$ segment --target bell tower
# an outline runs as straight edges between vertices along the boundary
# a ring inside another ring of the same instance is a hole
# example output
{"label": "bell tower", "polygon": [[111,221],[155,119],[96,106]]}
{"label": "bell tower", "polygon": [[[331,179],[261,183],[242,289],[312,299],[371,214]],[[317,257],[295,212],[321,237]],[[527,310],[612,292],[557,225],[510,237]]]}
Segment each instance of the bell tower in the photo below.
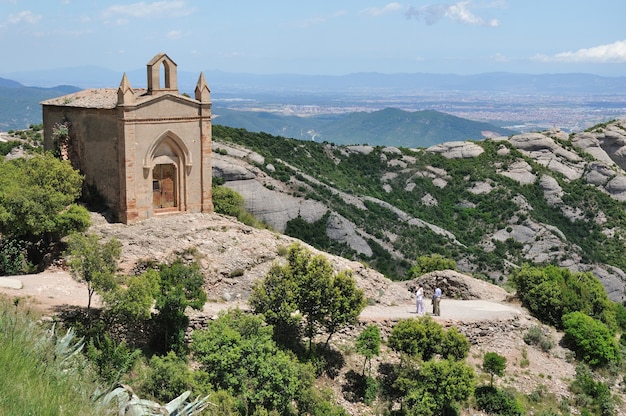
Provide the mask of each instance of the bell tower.
{"label": "bell tower", "polygon": [[[175,62],[164,53],[159,53],[147,64],[147,72],[148,94],[153,95],[163,92],[169,92],[178,94],[177,79],[177,66]],[[164,85],[160,86],[161,80],[161,68],[164,72]]]}

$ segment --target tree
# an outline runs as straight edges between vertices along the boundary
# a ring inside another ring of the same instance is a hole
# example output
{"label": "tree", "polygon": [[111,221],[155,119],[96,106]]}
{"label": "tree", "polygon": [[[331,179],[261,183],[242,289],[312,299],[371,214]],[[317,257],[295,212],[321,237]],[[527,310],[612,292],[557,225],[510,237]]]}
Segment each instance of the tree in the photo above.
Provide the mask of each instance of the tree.
{"label": "tree", "polygon": [[356,282],[349,271],[344,271],[337,273],[331,280],[327,292],[326,302],[322,299],[324,307],[319,317],[320,324],[328,336],[326,340],[326,346],[328,346],[332,335],[345,326],[358,322],[359,315],[365,306],[366,302],[363,291],[357,288]]}
{"label": "tree", "polygon": [[74,233],[69,237],[67,250],[68,260],[72,275],[74,279],[87,284],[88,298],[87,310],[89,311],[94,292],[103,293],[113,290],[116,285],[115,276],[118,266],[118,261],[121,254],[121,243],[116,239],[112,239],[101,245],[98,235],[90,234],[85,235],[78,233]]}
{"label": "tree", "polygon": [[357,352],[365,357],[362,373],[364,376],[366,366],[369,361],[370,364],[370,373],[371,371],[371,357],[380,355],[380,330],[376,324],[370,324],[357,336],[356,345]]}
{"label": "tree", "polygon": [[49,244],[54,243],[72,232],[86,230],[90,223],[88,210],[74,203],[81,194],[83,178],[68,162],[59,161],[49,154],[0,162],[0,232],[3,240],[22,241],[26,243],[30,260],[38,264]]}
{"label": "tree", "polygon": [[506,358],[500,355],[495,352],[486,352],[484,356],[483,361],[482,367],[484,371],[488,372],[491,376],[490,386],[493,387],[493,383],[494,375],[501,377],[504,375],[504,371],[506,367]]}
{"label": "tree", "polygon": [[510,393],[508,391],[491,386],[484,385],[476,388],[474,392],[477,408],[491,414],[505,416],[521,416],[525,414],[524,409],[520,402]]}
{"label": "tree", "polygon": [[406,408],[406,414],[417,416],[442,415],[448,409],[453,409],[455,404],[466,400],[470,395],[474,386],[474,373],[472,368],[462,361],[446,360],[433,360],[422,363],[418,369],[413,368],[406,372],[402,372],[396,383],[405,386],[404,397],[404,404]]}
{"label": "tree", "polygon": [[563,316],[569,313],[578,311],[584,313],[605,323],[612,331],[617,329],[616,310],[600,281],[590,272],[578,272],[574,273],[567,269],[551,265],[544,267],[532,267],[527,265],[514,272],[511,276],[511,280],[516,287],[518,296],[524,306],[537,318],[560,329],[563,328]]}
{"label": "tree", "polygon": [[428,255],[420,256],[406,274],[408,279],[413,279],[427,273],[442,270],[456,270],[457,268],[456,262],[452,259],[445,258],[439,254]]}
{"label": "tree", "polygon": [[126,277],[122,284],[118,284],[114,289],[103,294],[104,301],[107,307],[106,310],[108,316],[118,322],[122,322],[126,324],[135,324],[151,319],[151,311],[154,301],[160,290],[160,278],[159,274],[156,270],[150,269],[138,276],[132,276]]}
{"label": "tree", "polygon": [[302,319],[301,313],[298,313],[298,300],[299,288],[289,268],[281,266],[277,264],[273,264],[266,276],[262,279],[256,281],[249,299],[249,303],[252,309],[257,313],[262,313],[268,324],[274,326],[274,336],[277,341],[283,345],[287,345],[295,339],[298,339],[300,335],[300,323]]}
{"label": "tree", "polygon": [[160,351],[168,352],[172,349],[181,354],[184,348],[184,334],[190,320],[185,313],[185,308],[190,307],[200,311],[206,301],[206,294],[204,290],[204,278],[197,263],[185,264],[182,259],[177,259],[171,264],[162,264],[159,268],[160,286],[156,298],[155,306],[158,312],[155,318],[157,326],[161,331],[158,335],[157,346]]}
{"label": "tree", "polygon": [[443,358],[447,358],[459,361],[466,358],[470,349],[470,343],[466,336],[459,332],[456,327],[451,327],[446,331],[444,333],[441,341],[440,350],[440,354]]}
{"label": "tree", "polygon": [[205,330],[194,331],[191,347],[195,357],[207,374],[209,383],[219,390],[225,390],[239,399],[240,407],[246,407],[251,415],[258,409],[275,410],[282,414],[291,414],[293,402],[298,400],[299,393],[310,386],[312,378],[293,356],[277,347],[272,338],[272,327],[265,324],[261,317],[245,314],[239,310],[230,310],[220,314],[217,320],[209,322]]}
{"label": "tree", "polygon": [[564,341],[573,349],[579,358],[590,365],[595,367],[605,365],[611,362],[619,362],[620,358],[620,352],[618,344],[609,328],[601,322],[581,312],[573,312],[563,316],[563,325],[565,333]]}
{"label": "tree", "polygon": [[427,361],[440,351],[439,348],[444,335],[443,328],[429,316],[425,316],[417,319],[401,319],[392,329],[388,339],[388,345],[395,351],[407,354],[410,356],[420,356],[422,360]]}
{"label": "tree", "polygon": [[278,332],[283,334],[287,331],[293,334],[300,324],[309,342],[310,350],[313,338],[324,329],[328,336],[326,342],[328,344],[332,335],[338,330],[347,325],[356,322],[365,305],[365,298],[362,290],[358,289],[355,281],[351,274],[345,271],[335,274],[332,266],[323,255],[315,255],[300,245],[295,244],[290,247],[287,257],[287,262],[284,266],[274,265],[266,277],[254,286],[249,302],[255,312],[264,314],[269,323],[277,326]]}

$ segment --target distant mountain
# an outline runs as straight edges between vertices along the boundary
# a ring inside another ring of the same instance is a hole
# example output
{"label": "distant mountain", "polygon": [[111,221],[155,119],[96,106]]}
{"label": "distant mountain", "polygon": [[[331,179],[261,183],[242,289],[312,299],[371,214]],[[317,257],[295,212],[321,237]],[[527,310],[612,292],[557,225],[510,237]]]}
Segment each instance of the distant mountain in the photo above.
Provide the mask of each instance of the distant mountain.
{"label": "distant mountain", "polygon": [[[236,73],[204,69],[204,73],[210,88],[218,94],[225,94],[247,92],[282,94],[288,92],[295,94],[324,93],[348,93],[356,96],[378,94],[411,95],[423,92],[441,91],[456,92],[493,92],[509,94],[523,94],[532,93],[566,95],[587,94],[602,95],[622,94],[626,89],[626,77],[609,77],[580,73],[550,74],[526,74],[499,72],[468,75],[421,73],[404,73],[394,74],[372,73],[355,73],[337,76],[331,75],[265,74]],[[16,80],[25,85],[33,85],[47,87],[64,84],[76,85],[83,88],[117,87],[125,71],[133,87],[146,87],[146,70],[142,68],[119,71],[93,66],[64,68],[7,73],[0,73],[4,77]],[[184,92],[193,92],[200,71],[186,71],[178,70],[179,89]]]}
{"label": "distant mountain", "polygon": [[9,79],[1,78],[0,79],[0,87],[7,88],[17,88],[23,86],[20,83]]}
{"label": "distant mountain", "polygon": [[0,79],[0,130],[10,130],[25,129],[31,124],[38,124],[42,122],[42,110],[39,103],[44,100],[68,94],[81,89],[73,86],[65,85],[58,86],[51,88],[29,87],[23,85],[17,82],[5,79]]}
{"label": "distant mountain", "polygon": [[252,132],[263,132],[275,135],[306,140],[323,141],[338,144],[363,144],[405,147],[424,147],[448,141],[483,139],[487,136],[512,135],[514,131],[497,127],[488,123],[473,121],[436,111],[428,110],[412,112],[391,108],[370,112],[356,112],[344,114],[305,117],[287,116],[265,112],[241,111],[215,108],[214,124],[242,128]]}

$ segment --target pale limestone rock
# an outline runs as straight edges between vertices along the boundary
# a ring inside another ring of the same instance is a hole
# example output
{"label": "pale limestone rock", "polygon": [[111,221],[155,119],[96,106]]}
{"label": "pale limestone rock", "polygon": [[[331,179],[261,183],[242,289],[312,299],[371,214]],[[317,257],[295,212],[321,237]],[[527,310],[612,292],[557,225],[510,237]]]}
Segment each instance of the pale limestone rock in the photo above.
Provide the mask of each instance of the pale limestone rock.
{"label": "pale limestone rock", "polygon": [[622,176],[617,176],[611,180],[606,184],[605,188],[607,192],[611,195],[611,197],[619,201],[626,201],[626,177]]}
{"label": "pale limestone rock", "polygon": [[434,185],[442,189],[446,187],[448,183],[445,179],[439,177],[434,179],[433,180],[433,185]]}
{"label": "pale limestone rock", "polygon": [[385,153],[399,155],[403,154],[402,153],[397,147],[391,146],[386,147],[382,148],[382,152]]}
{"label": "pale limestone rock", "polygon": [[421,199],[421,201],[424,205],[429,206],[434,206],[438,205],[438,201],[429,193],[426,193]]}
{"label": "pale limestone rock", "polygon": [[411,192],[414,188],[415,190],[416,184],[414,182],[408,182],[405,187],[404,190],[407,192]]}
{"label": "pale limestone rock", "polygon": [[476,157],[483,153],[484,149],[480,146],[472,142],[456,141],[433,145],[425,150],[429,152],[441,154],[448,159],[457,158],[471,158]]}
{"label": "pale limestone rock", "polygon": [[224,186],[232,189],[244,196],[246,210],[254,214],[256,217],[270,225],[274,229],[280,232],[284,232],[288,221],[300,216],[308,222],[313,222],[318,220],[327,212],[327,207],[320,202],[308,199],[297,198],[291,195],[268,189],[255,179],[248,180],[227,181]]}
{"label": "pale limestone rock", "polygon": [[391,185],[387,183],[386,183],[382,185],[383,189],[386,193],[391,193],[393,189]]}
{"label": "pale limestone rock", "polygon": [[362,145],[356,145],[352,146],[347,146],[344,148],[351,152],[366,154],[366,155],[370,153],[374,150],[374,146]]}
{"label": "pale limestone rock", "polygon": [[383,182],[387,182],[394,179],[398,176],[398,173],[394,172],[385,172],[381,178],[382,183]]}
{"label": "pale limestone rock", "polygon": [[503,156],[510,154],[510,149],[507,147],[503,145],[500,145],[498,148],[497,153],[498,155]]}
{"label": "pale limestone rock", "polygon": [[523,153],[533,159],[538,163],[564,175],[567,179],[574,180],[580,178],[583,172],[584,167],[582,163],[582,158],[576,153],[563,148],[551,138],[539,133],[528,133],[513,136],[509,139],[511,143]]}
{"label": "pale limestone rock", "polygon": [[214,154],[212,168],[214,177],[219,177],[223,178],[227,181],[233,181],[254,179],[256,177],[255,173],[246,167],[246,165],[235,163],[233,159],[218,154]]}
{"label": "pale limestone rock", "polygon": [[373,254],[372,250],[364,238],[357,233],[353,223],[338,214],[334,213],[329,216],[326,233],[329,238],[333,240],[348,244],[354,250],[369,257]]}
{"label": "pale limestone rock", "polygon": [[556,179],[549,175],[542,175],[539,181],[539,184],[543,190],[545,199],[550,206],[556,206],[562,202],[563,191]]}
{"label": "pale limestone rock", "polygon": [[472,193],[477,195],[490,193],[493,189],[493,187],[490,183],[486,182],[476,182],[467,190]]}
{"label": "pale limestone rock", "polygon": [[615,176],[616,172],[604,163],[600,162],[592,162],[587,165],[587,171],[584,176],[585,181],[590,184],[597,185],[602,185],[606,184],[611,177]]}
{"label": "pale limestone rock", "polygon": [[449,177],[446,171],[443,169],[431,166],[427,166],[426,169],[431,172],[435,175],[437,176],[449,178]]}
{"label": "pale limestone rock", "polygon": [[416,157],[407,155],[403,155],[402,158],[402,160],[406,163],[410,165],[414,165],[416,163],[417,159]]}
{"label": "pale limestone rock", "polygon": [[398,167],[405,168],[408,166],[406,162],[402,160],[398,159],[392,159],[388,161],[388,166],[393,167]]}
{"label": "pale limestone rock", "polygon": [[522,184],[530,184],[535,182],[536,176],[532,172],[532,168],[526,161],[522,160],[518,160],[509,166],[508,170],[504,171],[497,171],[502,175],[510,178]]}

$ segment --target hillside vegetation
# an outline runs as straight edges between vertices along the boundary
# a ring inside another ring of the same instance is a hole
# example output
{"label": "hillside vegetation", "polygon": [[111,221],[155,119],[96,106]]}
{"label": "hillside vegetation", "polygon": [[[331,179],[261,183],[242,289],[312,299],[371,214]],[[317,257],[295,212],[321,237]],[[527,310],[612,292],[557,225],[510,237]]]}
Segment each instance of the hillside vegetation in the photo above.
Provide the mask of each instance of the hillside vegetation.
{"label": "hillside vegetation", "polygon": [[526,263],[553,264],[579,271],[591,270],[600,278],[613,300],[621,300],[624,290],[626,219],[626,162],[619,152],[626,144],[626,131],[621,121],[595,126],[589,131],[568,135],[557,130],[476,141],[456,142],[423,148],[368,146],[343,146],[290,139],[214,125],[214,175],[227,186],[242,194],[248,210],[278,230],[306,241],[321,249],[350,258],[366,262],[392,279],[404,279],[411,264],[421,255],[438,254],[456,261],[461,270],[502,282],[511,271]]}

